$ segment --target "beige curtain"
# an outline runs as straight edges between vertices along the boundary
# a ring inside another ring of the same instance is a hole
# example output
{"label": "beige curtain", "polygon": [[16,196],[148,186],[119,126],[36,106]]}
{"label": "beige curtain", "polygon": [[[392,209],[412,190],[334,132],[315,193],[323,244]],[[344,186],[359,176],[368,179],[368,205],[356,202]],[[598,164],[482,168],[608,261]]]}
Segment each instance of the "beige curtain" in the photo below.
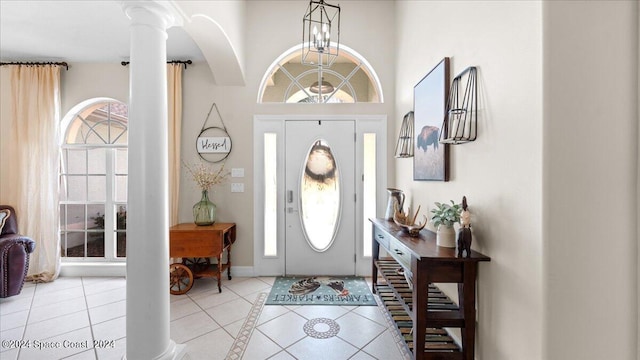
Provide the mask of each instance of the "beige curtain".
{"label": "beige curtain", "polygon": [[169,216],[170,226],[178,224],[179,220],[178,212],[180,179],[181,137],[182,109],[182,70],[183,64],[167,64],[168,107],[168,120],[169,164],[168,168],[169,176]]}
{"label": "beige curtain", "polygon": [[12,98],[12,119],[15,132],[16,161],[11,165],[15,167],[17,184],[15,204],[19,222],[18,226],[21,233],[32,238],[36,243],[35,251],[30,257],[28,279],[35,281],[52,281],[58,276],[60,267],[60,257],[58,191],[60,101],[60,67],[53,65],[31,66],[19,65],[12,68],[11,76]]}

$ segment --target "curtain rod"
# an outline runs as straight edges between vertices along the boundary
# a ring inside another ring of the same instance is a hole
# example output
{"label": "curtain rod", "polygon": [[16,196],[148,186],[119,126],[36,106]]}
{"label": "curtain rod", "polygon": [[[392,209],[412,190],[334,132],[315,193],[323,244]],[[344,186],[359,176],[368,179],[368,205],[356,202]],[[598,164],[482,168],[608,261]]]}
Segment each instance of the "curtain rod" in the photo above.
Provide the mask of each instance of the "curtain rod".
{"label": "curtain rod", "polygon": [[[184,69],[187,69],[187,64],[191,65],[193,61],[189,60],[170,60],[172,61],[167,61],[168,64],[182,64],[184,65]],[[127,61],[122,61],[121,64],[122,66],[126,66],[131,62]]]}
{"label": "curtain rod", "polygon": [[51,65],[64,66],[68,71],[69,65],[65,62],[0,62],[0,66],[9,65],[25,65],[30,66],[47,65]]}

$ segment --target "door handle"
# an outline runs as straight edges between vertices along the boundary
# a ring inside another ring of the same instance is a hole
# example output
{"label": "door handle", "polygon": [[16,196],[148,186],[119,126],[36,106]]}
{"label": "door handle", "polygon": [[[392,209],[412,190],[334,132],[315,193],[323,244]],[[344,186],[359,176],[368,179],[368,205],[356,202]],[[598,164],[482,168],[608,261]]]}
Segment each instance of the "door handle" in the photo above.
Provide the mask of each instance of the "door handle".
{"label": "door handle", "polygon": [[[294,202],[293,197],[293,190],[287,190],[287,192],[286,199],[287,203],[291,204]],[[299,211],[290,205],[288,208],[287,206],[287,213],[293,213]]]}

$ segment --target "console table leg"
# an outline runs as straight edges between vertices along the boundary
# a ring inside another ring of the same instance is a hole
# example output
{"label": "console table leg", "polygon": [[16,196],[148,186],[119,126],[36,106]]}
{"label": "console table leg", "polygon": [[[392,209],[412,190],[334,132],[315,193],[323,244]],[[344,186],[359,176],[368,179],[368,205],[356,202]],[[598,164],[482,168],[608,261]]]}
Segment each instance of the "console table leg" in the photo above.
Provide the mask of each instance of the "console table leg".
{"label": "console table leg", "polygon": [[423,310],[413,312],[413,351],[414,359],[420,360],[425,358],[425,348],[427,321],[428,305],[428,295],[429,281],[426,273],[421,271],[419,267],[424,266],[425,262],[418,263],[417,259],[412,257],[411,270],[413,273],[413,288],[412,299],[414,309],[425,309]]}
{"label": "console table leg", "polygon": [[476,310],[475,304],[476,286],[476,279],[477,265],[474,263],[464,263],[463,283],[458,284],[459,300],[459,308],[465,320],[465,327],[461,329],[463,360],[474,360],[475,344]]}
{"label": "console table leg", "polygon": [[[373,239],[372,242],[372,293],[376,295],[377,287],[376,289],[377,283],[378,271],[377,267],[375,263],[379,258],[379,243]],[[372,232],[374,231],[373,229]]]}

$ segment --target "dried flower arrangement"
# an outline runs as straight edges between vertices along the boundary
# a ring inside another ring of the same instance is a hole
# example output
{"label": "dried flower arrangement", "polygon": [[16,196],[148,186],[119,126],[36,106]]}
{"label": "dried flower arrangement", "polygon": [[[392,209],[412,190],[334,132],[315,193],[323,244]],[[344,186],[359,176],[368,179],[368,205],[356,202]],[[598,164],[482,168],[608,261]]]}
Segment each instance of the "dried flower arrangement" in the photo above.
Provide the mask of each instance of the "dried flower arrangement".
{"label": "dried flower arrangement", "polygon": [[222,183],[229,177],[230,173],[224,169],[224,162],[218,170],[209,165],[202,162],[192,163],[190,164],[183,161],[183,165],[187,170],[192,179],[201,190],[204,191],[215,185]]}

